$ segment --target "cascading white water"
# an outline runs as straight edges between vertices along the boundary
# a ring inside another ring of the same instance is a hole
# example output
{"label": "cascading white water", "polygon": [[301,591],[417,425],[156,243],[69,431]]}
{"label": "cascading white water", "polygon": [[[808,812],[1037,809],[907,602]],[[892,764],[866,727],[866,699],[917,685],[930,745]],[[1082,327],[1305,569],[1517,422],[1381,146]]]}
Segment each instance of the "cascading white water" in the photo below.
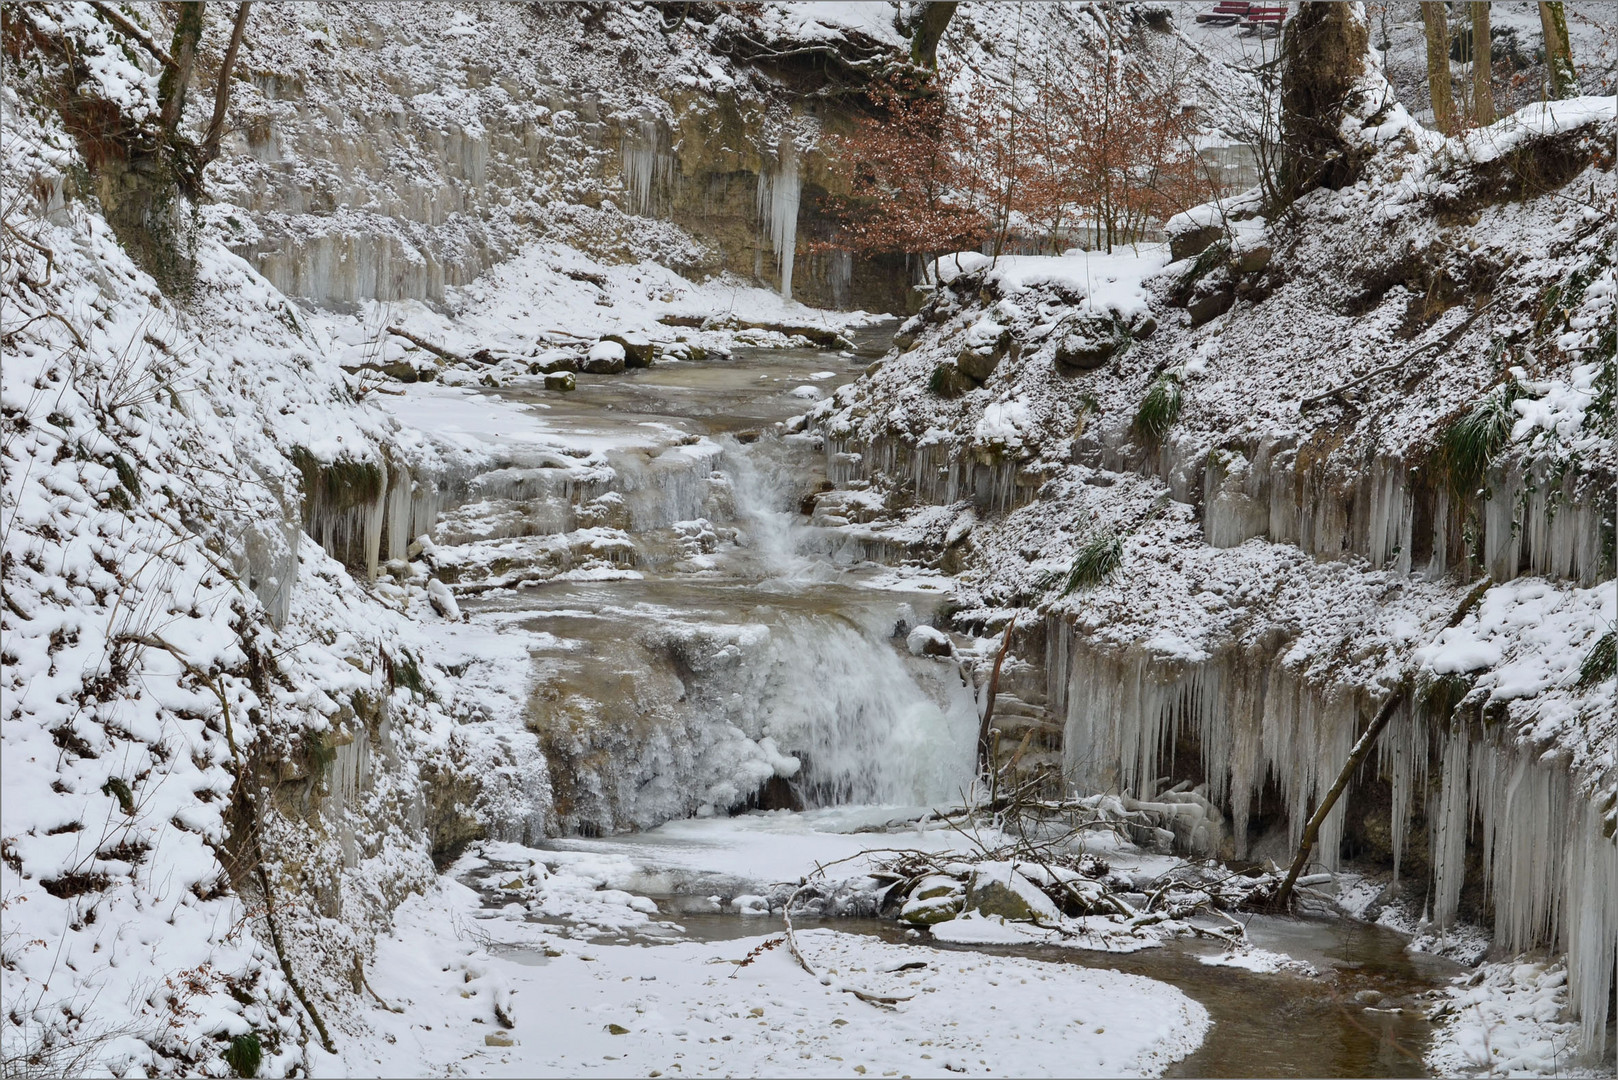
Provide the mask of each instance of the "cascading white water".
{"label": "cascading white water", "polygon": [[742,729],[772,740],[783,752],[803,755],[800,788],[808,806],[826,806],[845,803],[921,804],[958,798],[971,779],[977,719],[972,693],[943,666],[902,656],[885,638],[893,626],[865,625],[840,615],[789,615],[779,618],[735,673],[738,680],[705,687],[705,693],[727,695],[736,705],[735,720]]}
{"label": "cascading white water", "polygon": [[801,472],[801,465],[784,456],[767,454],[773,444],[755,444],[746,448],[732,439],[725,439],[724,470],[731,480],[736,515],[747,528],[746,536],[757,564],[757,571],[767,578],[778,581],[791,581],[813,576],[823,565],[798,553],[794,480]]}
{"label": "cascading white water", "polygon": [[[769,641],[747,665],[761,678],[752,694],[758,709],[742,725],[772,739],[784,750],[803,753],[808,761],[803,787],[809,803],[882,802],[911,803],[953,798],[970,782],[976,732],[976,703],[960,679],[941,665],[905,656],[890,640],[896,616],[874,611],[863,616],[829,612],[812,616],[786,615],[771,625]],[[738,519],[746,524],[757,571],[770,589],[811,589],[830,572],[822,561],[800,553],[795,498],[802,465],[768,441],[746,446],[729,442],[724,466],[731,477]]]}
{"label": "cascading white water", "polygon": [[789,137],[782,139],[776,167],[773,172],[766,168],[760,170],[758,181],[758,207],[761,224],[767,224],[772,251],[776,255],[782,296],[791,298],[798,215],[801,193],[801,179],[796,148]]}

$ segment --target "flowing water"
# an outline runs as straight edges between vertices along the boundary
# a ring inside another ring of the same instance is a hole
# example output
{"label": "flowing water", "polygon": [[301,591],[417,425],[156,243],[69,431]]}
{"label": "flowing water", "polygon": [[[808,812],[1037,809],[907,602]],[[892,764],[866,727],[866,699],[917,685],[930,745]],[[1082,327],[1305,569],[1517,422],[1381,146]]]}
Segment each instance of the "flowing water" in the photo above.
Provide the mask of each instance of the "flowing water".
{"label": "flowing water", "polygon": [[[824,456],[805,440],[777,436],[770,428],[858,375],[869,356],[788,348],[738,351],[732,358],[672,363],[601,380],[582,376],[578,392],[498,391],[536,409],[555,438],[543,448],[513,449],[474,487],[480,495],[439,524],[438,541],[461,548],[463,603],[486,617],[533,632],[534,698],[530,719],[551,764],[557,848],[627,855],[638,871],[613,886],[653,897],[686,939],[725,940],[770,931],[775,921],[721,913],[713,900],[797,877],[799,868],[882,843],[857,836],[915,807],[957,800],[972,774],[977,705],[955,662],[909,655],[906,628],[932,620],[946,595],[941,581],[873,568],[805,525],[799,506],[824,480]],[[1420,1076],[1428,1028],[1420,998],[1454,970],[1446,961],[1408,954],[1397,934],[1348,920],[1297,921],[1257,918],[1248,927],[1254,944],[1312,963],[1322,975],[1263,974],[1202,963],[1212,945],[1188,941],[1126,955],[1037,947],[1003,949],[1055,962],[1117,969],[1170,982],[1205,1005],[1215,1022],[1207,1042],[1170,1075]],[[827,925],[892,941],[909,940],[893,922],[842,918]],[[797,809],[724,818],[735,805],[771,805]],[[891,326],[865,337],[878,347]]]}

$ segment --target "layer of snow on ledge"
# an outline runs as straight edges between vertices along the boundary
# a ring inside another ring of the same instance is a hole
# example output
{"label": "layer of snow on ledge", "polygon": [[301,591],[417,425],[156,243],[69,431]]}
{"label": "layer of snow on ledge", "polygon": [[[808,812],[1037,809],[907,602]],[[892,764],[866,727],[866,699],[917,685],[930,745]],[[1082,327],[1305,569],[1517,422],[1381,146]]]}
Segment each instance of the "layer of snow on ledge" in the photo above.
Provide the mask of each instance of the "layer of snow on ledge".
{"label": "layer of snow on ledge", "polygon": [[989,267],[985,282],[998,285],[1000,292],[1010,294],[1041,286],[1053,285],[1083,296],[1082,309],[1095,312],[1110,312],[1127,319],[1146,312],[1148,297],[1143,283],[1169,263],[1169,250],[1167,244],[1144,244],[1116,249],[1112,254],[1075,250],[1059,256],[1001,256],[997,261],[975,251],[943,256],[936,265],[940,282],[946,284],[963,274]]}
{"label": "layer of snow on ledge", "polygon": [[1581,97],[1558,101],[1532,103],[1488,127],[1475,130],[1464,136],[1464,145],[1471,160],[1481,163],[1491,161],[1515,149],[1526,139],[1557,134],[1589,124],[1618,120],[1618,99],[1610,95]]}
{"label": "layer of snow on ledge", "polygon": [[1031,423],[1028,407],[1023,401],[1017,401],[992,403],[986,407],[974,430],[974,439],[983,444],[1001,443],[1009,447],[1021,446],[1022,433]]}
{"label": "layer of snow on ledge", "polygon": [[843,31],[851,30],[896,47],[906,43],[895,26],[896,5],[885,0],[846,0],[842,2],[827,0],[805,0],[801,2],[769,4],[759,21],[784,37],[804,41],[836,40],[843,38]]}
{"label": "layer of snow on ledge", "polygon": [[1488,589],[1477,611],[1467,616],[1458,626],[1443,630],[1432,644],[1416,651],[1417,660],[1439,675],[1492,668],[1478,685],[1490,688],[1492,700],[1509,700],[1536,695],[1554,687],[1572,684],[1577,678],[1581,660],[1599,635],[1618,618],[1618,592],[1611,581],[1588,589],[1561,587],[1538,578],[1524,578]]}

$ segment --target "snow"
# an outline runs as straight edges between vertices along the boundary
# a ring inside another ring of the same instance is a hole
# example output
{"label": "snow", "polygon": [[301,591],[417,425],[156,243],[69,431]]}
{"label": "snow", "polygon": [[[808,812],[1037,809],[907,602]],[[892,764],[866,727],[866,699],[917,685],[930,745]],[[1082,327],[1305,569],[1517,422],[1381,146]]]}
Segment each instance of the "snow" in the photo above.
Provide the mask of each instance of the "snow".
{"label": "snow", "polygon": [[1484,964],[1474,974],[1458,978],[1448,992],[1449,998],[1434,1014],[1441,1020],[1426,1058],[1430,1068],[1448,1075],[1538,1075],[1581,1076],[1603,1075],[1579,1055],[1577,1027],[1562,1018],[1567,972],[1564,964],[1521,959]]}
{"label": "snow", "polygon": [[[699,874],[761,886],[796,881],[834,864],[837,878],[856,878],[873,866],[864,853],[899,848],[938,853],[965,850],[971,842],[941,821],[925,821],[927,807],[848,805],[798,813],[783,811],[672,821],[638,834],[594,839],[571,837],[552,841],[557,851],[594,853],[624,860],[618,864],[622,876],[609,879],[619,888],[650,888],[645,877],[671,873]],[[994,843],[995,834],[987,833],[983,839]]]}
{"label": "snow", "polygon": [[1030,422],[1030,413],[1026,404],[1019,401],[993,403],[987,406],[974,429],[974,439],[981,444],[1002,444],[1009,448],[1020,446],[1022,442],[1022,431]]}
{"label": "snow", "polygon": [[875,40],[894,46],[907,45],[909,40],[900,36],[895,25],[899,13],[897,5],[886,0],[795,0],[787,3],[771,3],[766,6],[765,24],[784,36],[803,41],[834,40],[847,30],[854,30]]}
{"label": "snow", "polygon": [[1463,137],[1465,152],[1470,160],[1481,163],[1495,160],[1522,146],[1526,141],[1571,131],[1584,126],[1611,122],[1618,117],[1618,103],[1611,94],[1532,103],[1500,119],[1493,125],[1466,133]]}
{"label": "snow", "polygon": [[1313,976],[1318,974],[1313,967],[1284,954],[1260,948],[1248,948],[1220,953],[1201,955],[1198,960],[1204,965],[1236,968],[1264,974],[1285,973]]}
{"label": "snow", "polygon": [[[986,283],[997,285],[1001,294],[1010,297],[1047,286],[1065,290],[1075,297],[1077,309],[1100,314],[1109,313],[1127,321],[1145,313],[1149,307],[1145,283],[1170,263],[1167,244],[1144,243],[1120,248],[1112,254],[1095,251],[1072,251],[1060,256],[1002,256],[996,260],[975,251],[943,256],[937,261],[937,278],[945,285],[966,274],[984,271]],[[964,337],[968,344],[975,344],[996,325],[987,319],[979,321]]]}
{"label": "snow", "polygon": [[[305,98],[244,81],[239,102],[268,146],[232,134],[197,241],[198,300],[176,305],[130,260],[91,203],[62,201],[75,144],[28,99],[30,73],[5,89],[5,167],[41,204],[14,221],[54,256],[5,247],[5,461],[4,1056],[34,1053],[54,1072],[221,1073],[224,1039],[252,1031],[265,1042],[264,1074],[647,1071],[771,1071],[1158,1073],[1201,1041],[1207,1014],[1166,985],[1116,973],[806,928],[799,941],[830,981],[817,984],[776,948],[731,965],[767,942],[774,886],[837,868],[863,890],[880,845],[960,852],[968,840],[912,807],[857,807],[679,820],[628,835],[538,844],[560,811],[534,731],[536,656],[604,663],[564,621],[619,614],[562,606],[536,617],[509,590],[466,618],[442,571],[554,556],[552,582],[646,581],[659,571],[626,565],[653,528],[711,545],[728,526],[707,502],[746,486],[715,475],[730,446],[672,423],[587,423],[576,400],[542,396],[528,367],[591,354],[603,333],[637,334],[668,351],[789,346],[793,336],[740,322],[848,330],[869,316],[816,311],[789,300],[809,123],[773,129],[758,197],[782,291],[719,274],[698,283],[669,267],[710,265],[695,239],[651,214],[675,148],[627,82],[560,42],[574,19],[489,7],[387,29],[377,49],[369,14],[264,7],[248,65]],[[1378,150],[1358,184],[1306,196],[1278,288],[1194,329],[1166,302],[1180,275],[1161,245],[1052,257],[947,255],[919,347],[816,407],[808,435],[869,469],[821,536],[893,544],[910,560],[868,580],[869,590],[952,590],[962,629],[1042,606],[1051,714],[1066,726],[1070,771],[1087,752],[1193,847],[1219,848],[1227,795],[1242,809],[1268,769],[1286,774],[1282,800],[1298,819],[1359,721],[1413,661],[1419,676],[1469,674],[1497,744],[1446,736],[1431,778],[1405,749],[1438,732],[1401,713],[1379,764],[1396,791],[1393,828],[1432,784],[1433,918],[1453,919],[1471,835],[1488,868],[1500,949],[1565,949],[1568,967],[1529,959],[1481,968],[1433,1053],[1442,1070],[1565,1071],[1569,1045],[1601,1035],[1618,874],[1601,809],[1615,769],[1611,685],[1578,687],[1578,663],[1618,615],[1613,584],[1576,542],[1603,511],[1578,489],[1551,519],[1541,481],[1552,467],[1610,475],[1612,447],[1595,401],[1614,287],[1595,208],[1561,193],[1437,221],[1429,202],[1464,194],[1465,171],[1551,135],[1611,128],[1610,97],[1534,106],[1453,141],[1417,129],[1402,104],[1350,117],[1351,140]],[[676,678],[666,706],[710,740],[657,731],[635,746],[647,768],[599,774],[640,798],[621,822],[651,825],[692,809],[716,815],[768,779],[799,777],[798,743],[860,798],[945,799],[970,777],[972,694],[950,664],[914,659],[950,635],[921,625],[890,647],[892,617],[817,629],[767,610],[722,624],[647,605],[635,612],[684,665],[739,665],[748,678]],[[1490,588],[1457,626],[1444,627],[1469,587],[1442,560],[1412,567],[1414,502],[1404,480],[1435,429],[1498,379],[1493,339],[1533,332],[1510,448],[1481,527]],[[1322,307],[1388,253],[1492,273],[1500,317],[1466,330],[1461,309],[1413,319],[1403,283],[1351,313]],[[263,822],[289,963],[340,1035],[338,1056],[319,1050],[274,949],[259,884],[233,882],[230,823],[244,770],[293,810]],[[29,15],[70,36],[92,91],[137,120],[154,114],[156,70],[81,2]],[[723,94],[750,78],[636,8],[604,14],[667,83]],[[758,23],[772,41],[900,44],[891,4],[768,5]],[[1054,374],[1045,334],[1070,310],[1163,324],[1093,375]],[[385,469],[384,495],[342,519],[304,522],[294,454]],[[1045,928],[965,914],[932,932],[936,942],[1145,948],[1097,918]],[[565,93],[509,58],[526,22],[628,136],[603,150]],[[920,394],[932,365],[1009,332],[1026,347],[980,390],[947,404]],[[651,899],[698,881],[755,923],[724,944],[692,940]],[[1147,456],[1127,432],[1145,385],[1170,363],[1189,374],[1187,411],[1165,446]],[[1460,331],[1443,355],[1309,418],[1299,400],[1365,374],[1373,358]],[[1078,538],[1113,527],[1126,543],[1119,579],[1070,598],[1054,595]],[[1183,729],[1202,739],[1208,787],[1159,794],[1153,750]],[[944,47],[1004,71],[1005,10],[977,10]],[[438,876],[427,855],[469,823],[498,837],[456,868],[498,899]],[[504,354],[488,371],[449,367],[383,332],[391,324],[460,351]],[[1541,335],[1533,313],[1546,288],[1592,268],[1581,296]],[[1112,847],[1116,872],[1146,883],[1179,863]],[[359,365],[402,360],[436,381],[378,388]],[[1252,949],[1202,959],[1271,973],[1293,970],[1282,954]],[[984,868],[1052,918],[1049,901],[1010,863]],[[841,992],[851,984],[916,994],[887,1012]],[[631,526],[540,521],[549,482],[567,513]],[[822,398],[819,370],[782,383],[780,397]],[[1029,14],[1042,30],[1096,13],[1053,6]],[[782,539],[755,513],[744,532],[767,556]],[[1334,433],[1317,472],[1298,464],[1322,425]],[[962,274],[980,274],[991,303],[949,293]],[[966,552],[954,578],[931,565],[940,544]],[[1261,698],[1296,723],[1244,725]],[[511,168],[540,141],[555,170]],[[502,76],[461,86],[469,57]],[[1598,163],[1568,186],[1611,184]],[[1267,235],[1243,219],[1238,249]],[[295,307],[289,292],[342,310]]]}
{"label": "snow", "polygon": [[[630,945],[574,942],[533,924],[478,912],[474,893],[448,883],[400,908],[395,932],[380,943],[370,979],[405,1014],[372,1011],[378,1038],[348,1045],[341,1060],[318,1060],[316,1074],[417,1074],[459,1068],[479,1075],[694,1074],[813,1075],[855,1072],[924,1076],[1025,1074],[1156,1075],[1196,1046],[1209,1026],[1206,1011],[1173,988],[1149,979],[1027,959],[938,950],[823,929],[798,930],[798,946],[832,981],[824,986],[801,970],[774,936],[755,934],[721,942]],[[844,984],[910,998],[887,1009],[860,1002],[840,989]],[[458,942],[440,931],[451,923],[467,928]],[[493,1009],[497,1000],[513,1026],[502,1029]]]}
{"label": "snow", "polygon": [[929,646],[946,654],[954,648],[948,635],[932,626],[922,625],[911,629],[906,640],[907,647],[912,655],[920,656],[927,652]]}

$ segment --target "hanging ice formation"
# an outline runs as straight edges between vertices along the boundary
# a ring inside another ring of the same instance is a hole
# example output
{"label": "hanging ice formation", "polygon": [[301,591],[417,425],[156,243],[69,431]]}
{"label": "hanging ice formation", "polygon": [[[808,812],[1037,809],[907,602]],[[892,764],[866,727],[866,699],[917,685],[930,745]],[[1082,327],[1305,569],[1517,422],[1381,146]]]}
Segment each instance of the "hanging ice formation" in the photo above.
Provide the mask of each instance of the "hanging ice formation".
{"label": "hanging ice formation", "polygon": [[[1220,849],[1223,806],[1230,814],[1234,857],[1245,857],[1250,807],[1269,779],[1277,782],[1288,820],[1288,843],[1296,849],[1306,819],[1347,758],[1352,742],[1378,703],[1360,690],[1315,684],[1288,667],[1282,658],[1231,651],[1180,664],[1154,658],[1146,650],[1096,651],[1062,619],[1047,623],[1049,696],[1055,714],[1065,716],[1064,773],[1083,792],[1114,792],[1154,800],[1183,731],[1198,743],[1204,796],[1174,808],[1177,839],[1209,855]],[[1481,857],[1482,886],[1493,905],[1495,942],[1504,950],[1566,949],[1571,1006],[1580,1018],[1585,1048],[1602,1053],[1618,948],[1618,845],[1602,833],[1602,820],[1588,793],[1576,791],[1566,768],[1530,746],[1502,743],[1493,735],[1405,703],[1379,741],[1377,770],[1392,788],[1391,830],[1396,873],[1413,810],[1422,810],[1429,825],[1432,919],[1441,926],[1454,921],[1461,896],[1469,840]],[[1325,819],[1314,850],[1325,869],[1337,870],[1346,812],[1354,796],[1352,788]]]}
{"label": "hanging ice formation", "polygon": [[643,216],[657,216],[659,190],[665,191],[675,183],[674,155],[666,146],[667,141],[657,120],[646,119],[625,133],[620,144],[622,167],[629,212]]}
{"label": "hanging ice formation", "polygon": [[791,298],[798,214],[801,192],[801,180],[796,149],[789,135],[784,136],[781,141],[776,167],[773,172],[766,167],[760,169],[758,181],[758,207],[761,225],[767,223],[772,250],[776,256],[780,280],[780,292],[783,297]]}

